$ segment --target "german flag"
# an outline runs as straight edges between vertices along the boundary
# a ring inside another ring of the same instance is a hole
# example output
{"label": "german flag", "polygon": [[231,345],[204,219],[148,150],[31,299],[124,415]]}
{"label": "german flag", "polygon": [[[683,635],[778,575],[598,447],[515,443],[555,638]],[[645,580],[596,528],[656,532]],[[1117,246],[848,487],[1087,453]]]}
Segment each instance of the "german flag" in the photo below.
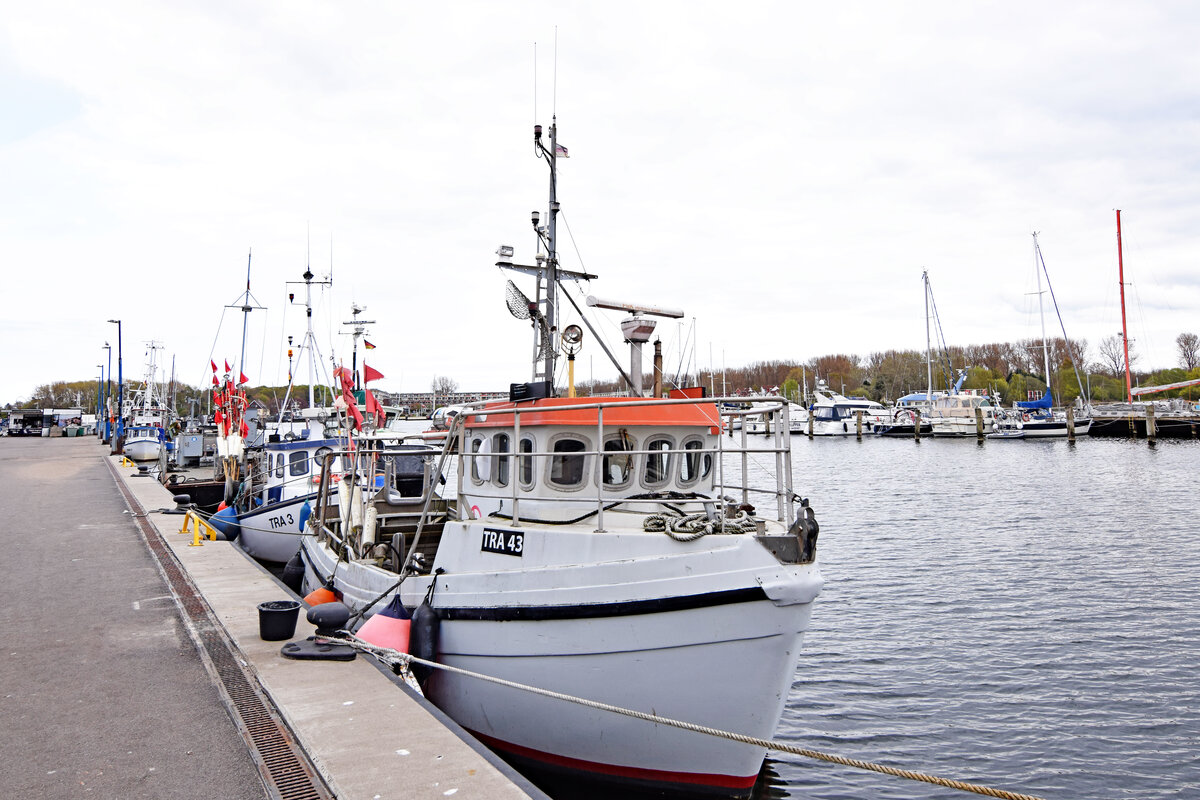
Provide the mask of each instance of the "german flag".
{"label": "german flag", "polygon": [[364,338],[364,343],[365,349],[369,350],[373,350],[376,346]]}

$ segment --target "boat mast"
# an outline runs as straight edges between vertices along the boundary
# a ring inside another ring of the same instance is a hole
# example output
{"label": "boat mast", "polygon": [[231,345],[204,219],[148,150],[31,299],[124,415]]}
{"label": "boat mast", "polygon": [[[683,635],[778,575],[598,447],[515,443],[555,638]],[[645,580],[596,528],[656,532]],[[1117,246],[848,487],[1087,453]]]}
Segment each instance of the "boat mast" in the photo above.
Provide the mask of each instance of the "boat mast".
{"label": "boat mast", "polygon": [[927,270],[923,270],[922,279],[923,277],[925,308],[925,314],[927,341],[927,392],[926,399],[928,404],[932,405],[932,372],[930,326],[929,303],[930,288]]}
{"label": "boat mast", "polygon": [[[304,280],[305,293],[306,331],[300,346],[300,356],[297,363],[307,355],[309,369],[308,408],[314,408],[314,386],[317,375],[317,366],[319,353],[313,329],[311,291],[314,283],[321,286],[332,286],[332,278],[320,281],[314,281],[310,266],[306,266],[306,271],[302,276]],[[289,373],[289,386],[283,402],[280,408],[280,421],[287,406],[294,381],[294,376]],[[293,297],[289,292],[289,301]],[[295,282],[288,282],[290,286]]]}
{"label": "boat mast", "polygon": [[1127,402],[1132,404],[1131,379],[1125,303],[1125,295],[1123,273],[1123,260],[1121,226],[1121,211],[1117,208],[1116,213],[1119,274],[1119,280],[1122,316],[1122,340],[1124,352],[1126,385],[1127,391]]}
{"label": "boat mast", "polygon": [[546,230],[547,268],[546,305],[545,318],[551,345],[545,349],[543,371],[545,380],[550,382],[552,389],[555,373],[555,364],[557,353],[554,343],[554,337],[556,333],[556,316],[558,269],[556,246],[556,222],[559,206],[557,199],[557,145],[556,116],[552,116],[552,123],[550,127],[550,145],[548,151],[541,142],[542,130],[540,125],[535,125],[535,145],[546,159],[550,167],[549,202],[549,218]]}
{"label": "boat mast", "polygon": [[247,334],[249,312],[256,310],[263,310],[261,306],[257,305],[257,301],[250,292],[250,272],[252,251],[248,251],[246,289],[244,293],[239,299],[238,304],[227,306],[227,308],[238,308],[243,314],[243,329],[240,355],[238,363],[239,377],[245,374],[244,354]]}
{"label": "boat mast", "polygon": [[1043,292],[1041,278],[1041,271],[1039,263],[1040,255],[1040,249],[1037,239],[1038,233],[1033,231],[1033,238],[1035,261],[1035,269],[1037,281],[1041,330],[1043,341],[1043,350],[1046,387],[1048,394],[1050,390],[1050,372],[1048,352],[1048,346],[1044,318]]}

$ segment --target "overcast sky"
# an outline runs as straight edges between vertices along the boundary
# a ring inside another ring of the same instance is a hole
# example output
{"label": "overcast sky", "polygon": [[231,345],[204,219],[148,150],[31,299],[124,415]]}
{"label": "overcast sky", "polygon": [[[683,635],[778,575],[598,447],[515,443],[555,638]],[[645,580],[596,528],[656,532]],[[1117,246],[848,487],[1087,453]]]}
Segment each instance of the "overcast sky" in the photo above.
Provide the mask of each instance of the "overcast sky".
{"label": "overcast sky", "polygon": [[[241,315],[224,309],[245,291],[247,255],[252,249],[251,292],[264,310],[251,313],[244,369],[254,384],[286,381],[285,336],[303,337],[303,309],[286,298],[308,263],[334,286],[318,295],[317,334],[323,357],[350,360],[345,325],[353,301],[365,306],[384,390],[427,390],[434,376],[449,376],[465,390],[495,390],[529,377],[529,326],[509,316],[494,249],[509,243],[527,263],[535,253],[528,212],[546,205],[547,169],[532,153],[532,125],[556,117],[571,159],[560,162],[561,261],[600,275],[584,293],[684,309],[688,318],[659,324],[672,371],[684,340],[702,366],[925,347],[921,273],[928,268],[947,341],[968,344],[1039,337],[1031,233],[1037,230],[1069,336],[1086,339],[1094,360],[1100,339],[1120,331],[1115,213],[1122,208],[1130,333],[1144,367],[1175,366],[1177,334],[1200,329],[1200,157],[1200,8],[1191,3],[705,3],[120,2],[6,3],[0,30],[0,266],[3,277],[1,402],[23,400],[41,383],[97,377],[121,318],[125,376],[141,377],[149,339],[187,383],[208,383],[208,360],[239,359]],[[576,370],[583,379],[616,375],[589,335]],[[598,323],[617,347],[619,312],[600,312]]]}

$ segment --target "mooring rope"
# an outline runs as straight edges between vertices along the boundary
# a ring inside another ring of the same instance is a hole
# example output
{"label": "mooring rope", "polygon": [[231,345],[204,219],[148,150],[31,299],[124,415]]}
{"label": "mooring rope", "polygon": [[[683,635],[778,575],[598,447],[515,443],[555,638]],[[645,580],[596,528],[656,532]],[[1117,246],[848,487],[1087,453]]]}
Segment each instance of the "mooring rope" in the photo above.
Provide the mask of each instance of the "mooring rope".
{"label": "mooring rope", "polygon": [[[643,529],[648,532],[663,532],[678,542],[689,542],[714,533],[722,527],[721,521],[710,520],[706,512],[682,515],[660,514],[650,514],[643,520]],[[724,519],[724,532],[730,534],[756,531],[756,524],[753,519],[743,511],[739,511],[737,517]]]}
{"label": "mooring rope", "polygon": [[372,655],[390,666],[398,667],[406,673],[413,662],[419,664],[555,699],[561,700],[650,722],[669,726],[822,761],[876,772],[884,774],[1006,800],[1044,800],[1039,797],[888,766],[862,760],[843,757],[793,745],[778,740],[764,739],[651,714],[515,682],[427,660],[391,649],[375,646],[358,638],[348,631],[340,631],[337,638],[317,637],[318,641],[345,644]]}

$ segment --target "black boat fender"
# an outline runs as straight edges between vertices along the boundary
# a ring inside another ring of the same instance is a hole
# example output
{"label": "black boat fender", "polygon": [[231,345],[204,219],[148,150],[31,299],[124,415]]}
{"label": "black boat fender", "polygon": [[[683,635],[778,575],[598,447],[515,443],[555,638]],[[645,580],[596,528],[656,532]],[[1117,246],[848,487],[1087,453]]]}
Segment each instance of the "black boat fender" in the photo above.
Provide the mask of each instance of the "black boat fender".
{"label": "black boat fender", "polygon": [[[423,601],[414,613],[412,618],[410,640],[410,651],[413,656],[429,661],[436,661],[440,620],[432,604],[437,578],[435,574]],[[424,689],[425,683],[433,672],[433,668],[414,663],[411,668],[413,673]]]}
{"label": "black boat fender", "polygon": [[299,594],[301,590],[305,571],[302,555],[298,550],[287,563],[284,568],[281,579],[284,584],[295,593]]}

